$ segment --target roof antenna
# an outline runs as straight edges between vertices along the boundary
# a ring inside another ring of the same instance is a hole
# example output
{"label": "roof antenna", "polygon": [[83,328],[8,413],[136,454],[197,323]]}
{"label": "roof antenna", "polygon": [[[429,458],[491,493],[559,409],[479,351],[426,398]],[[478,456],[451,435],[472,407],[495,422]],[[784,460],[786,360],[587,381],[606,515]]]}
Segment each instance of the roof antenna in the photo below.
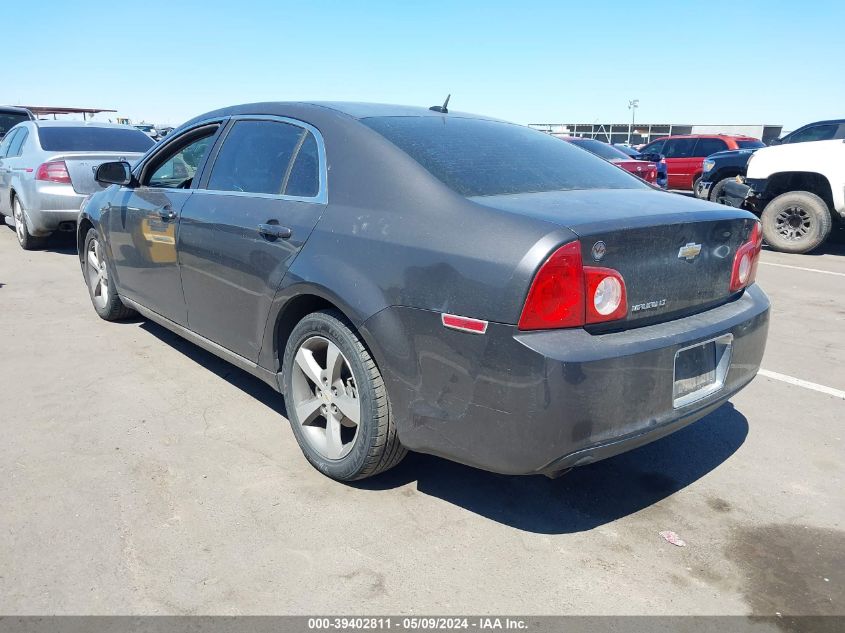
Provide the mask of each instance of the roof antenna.
{"label": "roof antenna", "polygon": [[446,99],[442,106],[430,106],[429,110],[442,113],[449,113],[447,108],[451,95],[449,94]]}

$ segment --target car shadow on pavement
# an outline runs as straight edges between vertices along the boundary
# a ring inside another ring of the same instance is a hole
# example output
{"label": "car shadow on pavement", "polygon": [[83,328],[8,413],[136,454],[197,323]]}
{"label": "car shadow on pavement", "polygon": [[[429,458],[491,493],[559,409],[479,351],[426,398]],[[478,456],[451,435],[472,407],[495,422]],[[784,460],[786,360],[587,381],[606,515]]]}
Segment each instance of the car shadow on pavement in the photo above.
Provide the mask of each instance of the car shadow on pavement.
{"label": "car shadow on pavement", "polygon": [[56,253],[68,255],[76,255],[78,251],[74,232],[56,232],[49,236],[41,250]]}
{"label": "car shadow on pavement", "polygon": [[229,383],[253,398],[261,402],[280,415],[287,418],[287,414],[282,396],[268,385],[259,379],[174,333],[164,327],[142,317],[131,319],[127,323],[140,323],[140,328],[146,331]]}
{"label": "car shadow on pavement", "polygon": [[[429,455],[410,453],[399,466],[378,476],[348,485],[358,489],[376,492],[396,489],[416,482],[416,492],[436,497],[494,521],[530,532],[545,534],[563,534],[588,530],[642,510],[668,497],[701,478],[727,460],[744,442],[748,432],[747,419],[728,402],[701,420],[664,438],[630,452],[593,464],[575,469],[557,479],[549,479],[544,476],[516,476],[498,475]],[[286,418],[287,414],[282,396],[260,380],[151,321],[141,320],[141,328]]]}
{"label": "car shadow on pavement", "polygon": [[418,492],[436,497],[497,522],[529,532],[545,534],[561,534],[585,531],[640,511],[666,498],[701,478],[724,462],[744,443],[748,430],[747,419],[729,403],[701,420],[669,436],[627,453],[594,464],[574,469],[556,480],[541,476],[511,476],[497,475],[427,455],[411,454],[396,468],[380,476],[353,484],[356,488],[371,490],[389,489],[415,482]]}

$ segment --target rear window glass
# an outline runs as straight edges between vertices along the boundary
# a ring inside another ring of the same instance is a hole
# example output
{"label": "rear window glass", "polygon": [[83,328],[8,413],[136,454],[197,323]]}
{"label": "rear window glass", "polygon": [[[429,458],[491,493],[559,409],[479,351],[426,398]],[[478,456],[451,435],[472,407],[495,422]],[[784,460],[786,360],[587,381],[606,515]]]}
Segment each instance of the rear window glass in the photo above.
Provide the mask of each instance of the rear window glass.
{"label": "rear window glass", "polygon": [[736,140],[737,144],[740,149],[756,149],[766,147],[764,143],[758,140]]}
{"label": "rear window glass", "polygon": [[633,176],[597,157],[574,147],[570,143],[541,132],[517,125],[485,120],[432,116],[417,117],[377,117],[361,119],[363,123],[382,135],[412,157],[437,178],[456,192],[467,197],[578,189],[636,189],[648,187]]}
{"label": "rear window glass", "polygon": [[715,138],[700,138],[695,148],[695,157],[705,157],[717,152],[723,151],[728,149],[726,142],[723,140]]}
{"label": "rear window glass", "polygon": [[153,145],[153,141],[145,133],[133,128],[71,127],[45,127],[39,127],[38,134],[41,146],[44,151],[104,151],[127,152],[144,152]]}
{"label": "rear window glass", "polygon": [[28,121],[29,117],[25,114],[13,113],[4,113],[0,112],[0,137],[5,135],[13,127],[19,123],[24,121]]}
{"label": "rear window glass", "polygon": [[628,159],[631,157],[619,149],[597,140],[591,139],[582,139],[580,140],[570,140],[571,143],[607,160],[620,159]]}

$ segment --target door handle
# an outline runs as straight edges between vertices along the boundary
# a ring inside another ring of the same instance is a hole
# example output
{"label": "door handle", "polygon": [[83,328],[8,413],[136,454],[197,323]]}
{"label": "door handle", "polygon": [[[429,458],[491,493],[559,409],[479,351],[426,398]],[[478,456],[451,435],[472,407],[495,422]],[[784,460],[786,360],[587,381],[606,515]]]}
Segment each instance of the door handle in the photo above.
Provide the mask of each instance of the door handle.
{"label": "door handle", "polygon": [[158,212],[162,220],[167,221],[176,219],[177,215],[170,205],[166,205],[159,209]]}
{"label": "door handle", "polygon": [[287,239],[291,237],[292,233],[290,228],[275,224],[264,223],[258,225],[258,231],[259,233],[268,237]]}

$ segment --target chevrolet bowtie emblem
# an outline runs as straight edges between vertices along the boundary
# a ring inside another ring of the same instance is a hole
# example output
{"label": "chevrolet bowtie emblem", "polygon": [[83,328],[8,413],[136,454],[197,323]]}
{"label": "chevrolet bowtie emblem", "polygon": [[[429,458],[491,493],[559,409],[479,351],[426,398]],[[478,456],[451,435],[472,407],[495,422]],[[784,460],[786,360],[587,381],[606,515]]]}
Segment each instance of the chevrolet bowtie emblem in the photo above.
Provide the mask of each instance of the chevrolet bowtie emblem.
{"label": "chevrolet bowtie emblem", "polygon": [[691,242],[686,244],[680,248],[678,254],[678,258],[682,259],[686,259],[687,261],[691,261],[699,255],[702,249],[702,245]]}

